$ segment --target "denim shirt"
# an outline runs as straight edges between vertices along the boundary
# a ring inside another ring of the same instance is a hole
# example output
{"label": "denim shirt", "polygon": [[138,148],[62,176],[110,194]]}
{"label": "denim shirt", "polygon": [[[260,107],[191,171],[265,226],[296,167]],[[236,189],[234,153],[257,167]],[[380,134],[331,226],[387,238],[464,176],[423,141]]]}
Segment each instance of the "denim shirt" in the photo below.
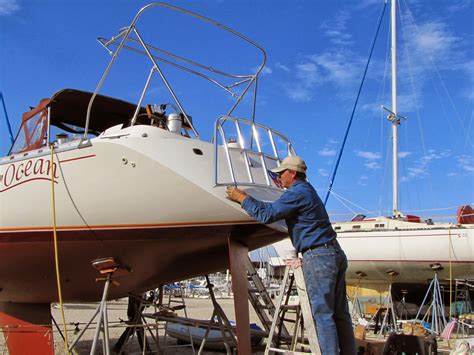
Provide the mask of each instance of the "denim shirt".
{"label": "denim shirt", "polygon": [[323,244],[336,238],[336,234],[331,225],[328,215],[324,206],[316,191],[307,181],[296,180],[291,187],[287,189],[279,199],[271,203],[262,202],[248,195],[242,203],[242,208],[252,217],[261,223],[266,224],[274,222],[278,220],[285,219],[288,229],[289,235],[296,250],[300,252],[307,248]]}

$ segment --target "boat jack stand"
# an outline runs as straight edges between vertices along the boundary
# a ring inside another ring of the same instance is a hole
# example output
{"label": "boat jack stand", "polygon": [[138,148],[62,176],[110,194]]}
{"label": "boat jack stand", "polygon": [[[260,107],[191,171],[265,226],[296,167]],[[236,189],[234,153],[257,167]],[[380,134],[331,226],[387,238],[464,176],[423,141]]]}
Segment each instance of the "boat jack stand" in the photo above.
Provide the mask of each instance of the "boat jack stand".
{"label": "boat jack stand", "polygon": [[213,312],[208,326],[205,334],[198,351],[198,355],[201,355],[208,337],[210,331],[212,326],[217,322],[219,329],[221,333],[224,345],[226,350],[226,354],[232,354],[231,348],[229,345],[229,341],[237,344],[236,338],[231,325],[221,306],[217,302],[213,290],[213,286],[209,279],[208,275],[205,275],[206,281],[209,292],[213,306]]}
{"label": "boat jack stand", "polygon": [[97,315],[99,315],[90,354],[95,354],[98,340],[100,336],[100,332],[102,331],[104,340],[103,343],[103,354],[110,355],[107,311],[107,299],[109,292],[110,284],[119,285],[113,278],[113,276],[118,276],[129,272],[132,270],[126,265],[122,264],[113,258],[112,257],[92,260],[92,266],[98,270],[101,275],[105,275],[106,277],[96,278],[96,281],[105,281],[104,288],[101,301],[95,311],[92,317],[69,348],[70,353],[84,333],[94,320]]}

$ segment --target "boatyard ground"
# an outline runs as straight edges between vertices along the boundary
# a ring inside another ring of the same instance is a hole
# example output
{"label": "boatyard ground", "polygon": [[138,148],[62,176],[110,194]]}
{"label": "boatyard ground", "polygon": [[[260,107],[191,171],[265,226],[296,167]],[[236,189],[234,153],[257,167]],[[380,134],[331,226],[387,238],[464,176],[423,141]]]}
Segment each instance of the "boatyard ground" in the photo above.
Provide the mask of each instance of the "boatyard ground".
{"label": "boatyard ground", "polygon": [[[79,323],[77,328],[82,329],[92,316],[97,306],[97,303],[88,303],[84,304],[65,304],[65,315],[68,328],[69,342],[71,343],[75,338],[75,324]],[[109,322],[110,342],[111,350],[124,330],[125,324],[122,320],[127,320],[127,309],[128,303],[127,299],[120,299],[120,300],[108,302],[108,314]],[[213,310],[210,298],[185,298],[188,317],[196,319],[202,319],[207,320],[211,317]],[[73,354],[89,354],[90,352],[95,330],[95,322],[85,333],[82,338],[76,346]],[[230,320],[235,319],[233,303],[235,301],[231,298],[222,298],[217,300]],[[142,352],[135,336],[130,345],[124,348],[124,354],[141,354]],[[65,354],[64,345],[56,328],[54,330],[55,350],[55,354]],[[189,347],[167,349],[162,353],[184,355],[193,353]],[[60,311],[58,307],[52,307],[52,315],[58,324],[62,329],[62,323]],[[250,320],[251,323],[256,323],[261,326],[258,318],[253,308],[249,304]],[[5,345],[4,338],[0,334],[0,354],[9,354]],[[438,341],[438,353],[449,353],[449,350],[441,350],[447,348],[447,343]],[[253,349],[253,354],[264,354],[264,344],[258,347]],[[168,337],[166,345],[175,345],[177,344],[175,339]],[[209,355],[226,353],[225,352],[209,351],[204,351],[203,354]],[[97,345],[97,353],[102,354],[102,341]],[[160,331],[160,341],[162,345],[165,340],[163,335],[163,331]],[[153,308],[150,307],[145,310],[145,314],[154,312]],[[154,345],[149,335],[148,340]],[[454,340],[452,347],[456,342]],[[197,353],[198,347],[195,347]],[[182,311],[177,315],[181,315]]]}
{"label": "boatyard ground", "polygon": [[[72,323],[79,323],[79,328],[82,329],[92,316],[97,306],[97,302],[87,304],[65,304],[65,318],[68,325],[69,343],[75,338],[74,331],[75,327]],[[122,300],[108,302],[108,315],[109,321],[110,343],[111,349],[124,330],[125,324],[119,320],[127,320],[127,299],[120,299]],[[213,311],[211,300],[204,298],[186,298],[186,306],[188,317],[198,319],[209,319]],[[82,339],[76,347],[74,354],[89,354],[94,336],[95,326],[95,322],[91,329],[86,331]],[[229,319],[235,319],[233,303],[234,299],[218,299],[218,302],[221,306]],[[55,354],[65,354],[64,346],[60,336],[55,328],[54,336],[55,344]],[[181,348],[170,348],[163,353],[167,354],[192,354],[192,350],[188,347]],[[140,354],[141,350],[135,337],[130,348],[125,348],[128,354]],[[52,307],[52,314],[59,326],[62,328],[62,322],[59,308]],[[250,322],[260,324],[257,315],[249,304],[250,312]],[[3,336],[0,336],[0,354],[8,354],[4,341]],[[167,342],[171,345],[176,345],[176,340],[167,336]],[[256,348],[254,354],[263,354],[264,348]],[[222,352],[205,351],[204,354],[222,354]],[[98,353],[102,353],[102,342],[97,347]],[[154,313],[152,308],[147,308],[144,313]],[[161,336],[160,341],[165,340]],[[159,333],[162,335],[163,331]]]}

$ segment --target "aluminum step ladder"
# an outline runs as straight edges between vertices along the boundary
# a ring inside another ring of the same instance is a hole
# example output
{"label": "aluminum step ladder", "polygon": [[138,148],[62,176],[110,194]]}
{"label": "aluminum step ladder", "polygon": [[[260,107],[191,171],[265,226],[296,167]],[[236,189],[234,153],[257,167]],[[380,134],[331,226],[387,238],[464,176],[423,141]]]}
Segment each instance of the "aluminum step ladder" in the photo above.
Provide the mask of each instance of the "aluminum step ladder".
{"label": "aluminum step ladder", "polygon": [[[319,343],[308,297],[302,268],[300,259],[285,260],[286,267],[284,276],[277,302],[277,306],[274,315],[266,344],[265,355],[270,353],[299,354],[321,354]],[[292,325],[286,328],[293,330],[288,343],[282,333],[275,332],[277,328],[282,329],[285,322]],[[298,294],[298,301],[294,304],[290,302],[290,296]]]}
{"label": "aluminum step ladder", "polygon": [[[265,330],[270,331],[271,326],[275,313],[276,308],[267,290],[257,272],[249,256],[247,259],[246,266],[248,278],[248,294],[249,300]],[[279,331],[285,339],[291,336],[283,323],[282,327]]]}
{"label": "aluminum step ladder", "polygon": [[[155,314],[160,314],[164,315],[171,314],[175,316],[179,316],[178,311],[183,311],[184,318],[188,318],[184,296],[185,292],[185,284],[181,281],[171,285],[159,286],[157,298],[155,305]],[[157,338],[159,341],[159,334],[160,330],[164,331],[163,344],[158,343],[159,352],[163,352],[170,349],[184,348],[189,347],[193,355],[196,353],[191,332],[189,330],[189,343],[171,345],[173,344],[167,344],[169,335],[168,334],[168,321],[166,321],[160,325],[160,321],[156,320],[156,328]],[[168,300],[167,305],[164,305],[163,299],[165,295],[165,288],[168,294]]]}

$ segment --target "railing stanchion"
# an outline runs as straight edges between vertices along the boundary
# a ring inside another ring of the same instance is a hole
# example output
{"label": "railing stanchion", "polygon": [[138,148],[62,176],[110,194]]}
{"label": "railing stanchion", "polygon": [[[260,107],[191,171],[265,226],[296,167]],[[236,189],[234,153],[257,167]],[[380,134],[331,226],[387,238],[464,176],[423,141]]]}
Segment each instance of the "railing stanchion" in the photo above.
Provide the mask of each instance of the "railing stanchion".
{"label": "railing stanchion", "polygon": [[268,170],[266,164],[264,155],[261,148],[260,139],[258,132],[254,123],[252,123],[252,129],[253,135],[255,138],[255,142],[256,142],[262,165],[264,172],[265,179],[268,186],[272,186],[268,175]]}
{"label": "railing stanchion", "polygon": [[254,181],[251,170],[250,166],[251,166],[250,162],[245,146],[245,142],[243,138],[239,122],[238,120],[234,120],[239,139],[239,143],[241,148],[242,148],[242,152],[244,156],[245,160],[246,168],[250,182],[250,183],[254,183]]}

